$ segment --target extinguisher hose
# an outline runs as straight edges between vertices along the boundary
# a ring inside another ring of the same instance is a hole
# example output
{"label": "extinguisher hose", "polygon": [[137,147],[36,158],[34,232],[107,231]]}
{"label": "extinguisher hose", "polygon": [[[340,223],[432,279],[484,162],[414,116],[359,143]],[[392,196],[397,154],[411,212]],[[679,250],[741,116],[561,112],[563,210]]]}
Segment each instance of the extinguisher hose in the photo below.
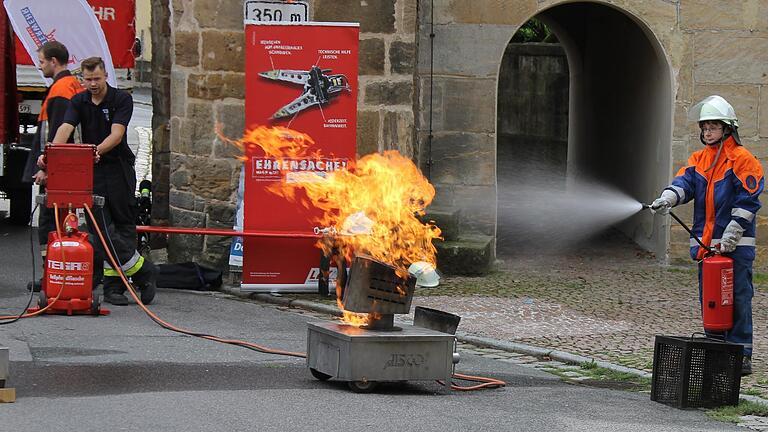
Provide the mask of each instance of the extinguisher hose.
{"label": "extinguisher hose", "polygon": [[702,242],[698,236],[694,234],[690,228],[676,215],[671,211],[669,211],[669,214],[689,233],[691,237],[695,239],[699,245],[710,253],[714,253],[716,252],[715,248],[707,246]]}

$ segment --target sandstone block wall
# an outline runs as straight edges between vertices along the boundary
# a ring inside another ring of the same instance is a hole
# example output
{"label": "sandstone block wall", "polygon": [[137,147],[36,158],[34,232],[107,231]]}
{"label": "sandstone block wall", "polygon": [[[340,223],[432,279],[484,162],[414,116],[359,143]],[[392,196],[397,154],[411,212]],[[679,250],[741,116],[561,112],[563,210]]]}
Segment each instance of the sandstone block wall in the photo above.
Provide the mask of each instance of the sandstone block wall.
{"label": "sandstone block wall", "polygon": [[[235,197],[241,166],[235,149],[218,138],[214,131],[215,124],[221,122],[225,136],[240,138],[244,127],[244,65],[243,0],[171,0],[171,54],[173,61],[170,84],[170,189],[168,201],[171,225],[191,227],[232,227],[235,207]],[[416,2],[407,0],[318,0],[310,2],[310,18],[315,21],[341,21],[360,22],[360,75],[358,133],[358,155],[396,148],[408,156],[414,152],[414,75],[416,44]],[[199,260],[226,269],[230,239],[220,237],[172,236],[169,246],[169,258],[173,261]]]}
{"label": "sandstone block wall", "polygon": [[[493,235],[496,228],[496,192],[497,98],[499,69],[504,52],[514,32],[530,18],[569,2],[562,0],[434,0],[434,12],[430,0],[311,0],[311,18],[318,21],[357,21],[361,22],[358,150],[361,155],[393,148],[414,157],[433,178],[438,194],[436,205],[461,208],[465,228]],[[171,5],[170,163],[171,167],[169,200],[171,224],[185,226],[231,226],[240,163],[234,158],[234,150],[216,138],[212,125],[221,120],[226,134],[237,137],[243,127],[243,72],[242,0],[169,0]],[[672,132],[664,146],[672,161],[668,168],[670,177],[699,144],[694,125],[686,120],[686,108],[708,94],[718,93],[733,102],[741,119],[741,134],[745,143],[763,162],[768,161],[768,83],[768,3],[761,0],[730,1],[682,0],[612,0],[592,2],[624,12],[661,46],[672,77]],[[228,239],[174,238],[169,251],[173,260],[196,258],[219,264],[226,260]],[[670,258],[686,260],[687,238],[674,224],[671,228]],[[768,219],[761,215],[758,242],[761,262],[768,262]],[[427,150],[429,121],[433,124],[432,150],[450,157],[429,161]],[[435,52],[430,51],[430,34],[434,16]],[[434,80],[430,80],[430,54],[434,54]]]}
{"label": "sandstone block wall", "polygon": [[[417,67],[417,83],[420,94],[417,121],[419,146],[416,153],[423,167],[428,165],[426,156],[430,86],[434,89],[432,121],[434,127],[432,147],[440,148],[444,143],[463,142],[465,146],[455,146],[455,160],[443,170],[437,160],[431,167],[435,177],[439,203],[462,208],[465,227],[494,234],[496,221],[496,195],[495,172],[486,176],[458,175],[454,171],[458,165],[468,172],[485,172],[478,154],[493,156],[497,140],[495,120],[499,66],[506,46],[516,30],[529,19],[549,9],[569,2],[560,0],[524,0],[513,2],[498,0],[478,0],[471,2],[456,0],[435,0],[432,12],[430,0],[419,0],[419,63]],[[610,0],[592,2],[621,10],[629,16],[661,45],[673,78],[673,133],[669,138],[672,163],[668,168],[670,176],[685,162],[689,153],[700,146],[695,125],[687,121],[686,109],[709,94],[719,93],[733,103],[741,120],[741,135],[746,145],[765,163],[768,159],[768,75],[765,71],[768,55],[768,4],[760,0],[711,2],[703,0]],[[687,260],[688,235],[673,225],[671,229],[670,257],[674,260]],[[768,264],[768,218],[759,215],[759,261]],[[432,22],[435,34],[434,81],[429,80],[429,35]],[[679,211],[689,219],[690,209],[683,208]]]}

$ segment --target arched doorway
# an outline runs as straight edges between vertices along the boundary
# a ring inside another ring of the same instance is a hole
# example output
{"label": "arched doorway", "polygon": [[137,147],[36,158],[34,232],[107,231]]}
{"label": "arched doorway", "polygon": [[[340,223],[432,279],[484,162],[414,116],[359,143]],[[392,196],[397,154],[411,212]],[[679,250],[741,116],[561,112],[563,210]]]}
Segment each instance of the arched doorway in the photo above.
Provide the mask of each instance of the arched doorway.
{"label": "arched doorway", "polygon": [[[529,236],[546,235],[546,227],[520,227],[514,214],[524,210],[513,202],[527,186],[535,185],[537,191],[561,188],[567,197],[569,184],[580,179],[598,182],[638,201],[649,202],[669,180],[673,105],[670,68],[659,41],[641,21],[610,5],[592,2],[578,2],[559,5],[538,13],[535,18],[546,24],[556,35],[567,62],[567,70],[557,66],[564,62],[551,59],[538,65],[542,69],[510,67],[510,55],[520,56],[520,50],[507,48],[499,75],[497,158],[498,212],[497,227],[498,254],[502,256],[522,241],[533,240]],[[660,217],[655,219],[647,212],[640,212],[612,226],[642,247],[665,257],[668,233],[662,229]],[[528,135],[509,138],[510,123]],[[563,85],[557,73],[568,75],[567,97],[563,96]],[[538,128],[521,127],[538,118],[546,120]],[[558,217],[558,223],[569,224],[569,216],[566,212]],[[524,217],[536,220],[537,212],[527,212]],[[540,218],[541,224],[552,224],[551,218]],[[531,99],[531,89],[518,86],[526,84],[535,86]],[[536,198],[545,201],[549,198],[545,192]],[[536,75],[527,77],[516,76],[515,73]],[[530,48],[522,51],[530,57]],[[567,133],[560,126],[567,123]],[[521,103],[527,97],[532,103]]]}

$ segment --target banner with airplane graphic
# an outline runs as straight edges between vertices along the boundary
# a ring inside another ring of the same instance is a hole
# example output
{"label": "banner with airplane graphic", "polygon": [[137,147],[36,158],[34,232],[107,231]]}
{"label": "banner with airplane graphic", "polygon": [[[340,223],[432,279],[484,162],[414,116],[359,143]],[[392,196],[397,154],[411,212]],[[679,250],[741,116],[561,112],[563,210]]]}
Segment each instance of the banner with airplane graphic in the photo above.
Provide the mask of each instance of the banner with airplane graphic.
{"label": "banner with airplane graphic", "polygon": [[[253,149],[246,155],[244,183],[244,229],[251,230],[312,233],[322,229],[311,222],[319,211],[313,207],[305,208],[269,190],[276,183],[294,181],[307,173],[322,176],[330,172],[346,168],[356,157],[359,25],[355,23],[269,22],[246,21],[245,38],[246,99],[245,104],[246,131],[261,126],[282,126],[309,135],[314,142],[310,157],[273,157]],[[243,291],[271,292],[288,291],[316,291],[320,252],[314,239],[256,238],[250,237],[243,240]]]}

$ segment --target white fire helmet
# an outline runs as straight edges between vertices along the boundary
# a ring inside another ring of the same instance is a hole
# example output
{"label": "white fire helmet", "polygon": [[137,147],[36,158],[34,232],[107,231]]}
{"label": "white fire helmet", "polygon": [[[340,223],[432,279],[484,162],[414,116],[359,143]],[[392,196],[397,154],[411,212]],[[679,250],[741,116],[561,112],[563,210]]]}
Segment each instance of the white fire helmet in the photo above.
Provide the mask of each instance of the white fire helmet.
{"label": "white fire helmet", "polygon": [[733,129],[738,128],[738,120],[733,107],[723,97],[716,95],[711,95],[690,108],[688,115],[690,121],[700,122],[710,120],[718,120],[730,125]]}
{"label": "white fire helmet", "polygon": [[439,285],[440,276],[436,269],[428,262],[414,262],[408,269],[409,274],[417,278],[416,285],[423,287],[435,287]]}

